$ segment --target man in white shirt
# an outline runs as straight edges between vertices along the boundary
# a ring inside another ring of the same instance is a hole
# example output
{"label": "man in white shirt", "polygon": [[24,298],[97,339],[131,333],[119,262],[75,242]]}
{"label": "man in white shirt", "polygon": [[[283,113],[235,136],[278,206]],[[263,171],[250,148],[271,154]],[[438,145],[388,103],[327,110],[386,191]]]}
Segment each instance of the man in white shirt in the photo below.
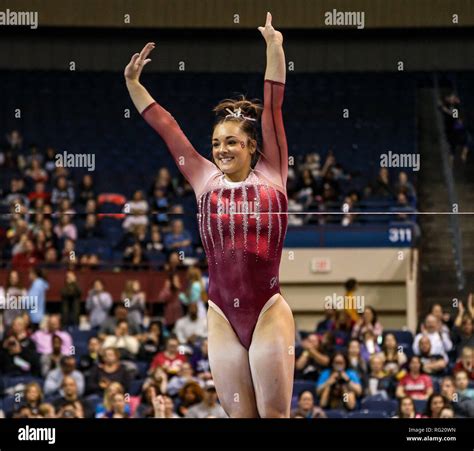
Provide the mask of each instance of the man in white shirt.
{"label": "man in white shirt", "polygon": [[442,330],[442,326],[441,321],[431,314],[428,314],[424,322],[421,327],[421,333],[416,335],[413,345],[413,350],[416,355],[419,355],[419,344],[420,340],[423,336],[427,336],[431,343],[431,354],[436,355],[441,355],[448,363],[448,352],[452,350],[453,346],[448,333]]}
{"label": "man in white shirt", "polygon": [[198,306],[195,302],[188,305],[188,311],[187,315],[179,319],[176,323],[174,331],[178,339],[181,344],[189,344],[193,345],[197,340],[207,337],[207,321],[206,317],[198,317]]}

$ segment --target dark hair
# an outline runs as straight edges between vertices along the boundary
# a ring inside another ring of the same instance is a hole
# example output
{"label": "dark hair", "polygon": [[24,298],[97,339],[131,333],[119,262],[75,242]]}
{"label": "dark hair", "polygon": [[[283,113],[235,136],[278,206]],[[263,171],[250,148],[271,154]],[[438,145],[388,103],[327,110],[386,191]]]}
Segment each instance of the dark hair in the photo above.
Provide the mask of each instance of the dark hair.
{"label": "dark hair", "polygon": [[410,366],[411,364],[414,359],[418,359],[420,366],[420,374],[424,374],[423,367],[421,359],[421,357],[417,355],[412,355],[408,360],[407,364],[408,372],[410,372]]}
{"label": "dark hair", "polygon": [[443,408],[448,405],[449,405],[445,397],[442,395],[438,393],[434,393],[429,396],[429,397],[426,404],[425,415],[430,418],[432,417],[432,413],[431,404],[434,398],[440,397],[443,401]]}
{"label": "dark hair", "polygon": [[370,310],[373,316],[373,318],[371,324],[374,326],[376,324],[377,320],[377,314],[374,308],[370,306],[366,306],[366,309]]}
{"label": "dark hair", "polygon": [[331,356],[329,368],[330,367],[332,369],[334,361],[337,356],[342,356],[344,360],[345,364],[345,368],[346,370],[349,366],[349,363],[347,357],[345,353],[341,351],[337,351]]}
{"label": "dark hair", "polygon": [[[229,121],[238,122],[242,131],[248,135],[251,140],[257,141],[257,147],[256,151],[252,156],[251,166],[254,167],[258,160],[259,147],[258,121],[263,109],[260,101],[257,99],[249,100],[244,97],[246,96],[242,94],[236,99],[227,98],[222,100],[213,109],[217,117],[213,127],[213,131],[218,124]],[[243,118],[231,117],[226,117],[229,113],[227,109],[233,111],[240,109],[242,115],[256,120],[248,120]],[[212,151],[211,153],[211,158],[213,162]]]}
{"label": "dark hair", "polygon": [[347,291],[351,291],[355,288],[357,284],[357,280],[354,278],[349,278],[345,283],[345,287]]}
{"label": "dark hair", "polygon": [[405,396],[401,398],[400,397],[398,404],[397,412],[397,416],[401,418],[402,417],[402,413],[401,408],[403,401],[407,399],[410,400],[411,403],[413,408],[414,413],[416,413],[416,409],[414,401],[410,396]]}
{"label": "dark hair", "polygon": [[300,401],[304,393],[310,393],[312,396],[314,401],[314,396],[311,390],[308,390],[306,389],[299,392],[298,397],[298,401]]}

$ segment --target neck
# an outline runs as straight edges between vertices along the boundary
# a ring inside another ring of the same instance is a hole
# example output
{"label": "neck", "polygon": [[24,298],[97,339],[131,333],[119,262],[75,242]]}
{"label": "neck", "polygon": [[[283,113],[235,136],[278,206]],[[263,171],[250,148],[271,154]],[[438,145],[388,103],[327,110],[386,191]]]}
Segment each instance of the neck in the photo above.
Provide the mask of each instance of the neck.
{"label": "neck", "polygon": [[236,172],[232,174],[224,174],[224,177],[228,180],[232,182],[238,182],[246,180],[252,170],[250,167],[249,168],[245,168],[240,171]]}

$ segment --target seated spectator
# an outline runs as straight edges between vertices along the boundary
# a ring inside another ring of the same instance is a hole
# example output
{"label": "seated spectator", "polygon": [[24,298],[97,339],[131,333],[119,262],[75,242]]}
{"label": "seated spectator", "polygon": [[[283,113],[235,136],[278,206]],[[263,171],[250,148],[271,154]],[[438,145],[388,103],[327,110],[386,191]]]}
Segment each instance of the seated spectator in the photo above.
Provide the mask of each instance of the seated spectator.
{"label": "seated spectator", "polygon": [[210,370],[209,358],[208,353],[208,339],[203,339],[199,347],[195,349],[191,357],[191,364],[196,375],[200,379],[205,381],[213,378],[212,377]]}
{"label": "seated spectator", "polygon": [[[5,301],[8,301],[12,303],[23,298],[27,295],[27,290],[23,286],[20,280],[19,273],[15,270],[11,270],[7,276],[7,282],[4,295],[5,297]],[[15,319],[22,313],[21,309],[10,308],[3,310],[3,321],[4,329],[9,329]]]}
{"label": "seated spectator", "polygon": [[90,174],[85,174],[83,177],[81,182],[79,186],[79,194],[77,199],[79,203],[84,205],[90,200],[94,200],[96,196],[93,179]]}
{"label": "seated spectator", "polygon": [[292,411],[290,416],[293,418],[300,415],[304,418],[326,418],[325,412],[319,407],[315,406],[314,401],[314,397],[312,393],[308,390],[299,393],[298,398],[298,407]]}
{"label": "seated spectator", "polygon": [[41,354],[51,354],[53,350],[52,343],[52,338],[55,334],[60,337],[62,341],[61,353],[65,355],[70,355],[72,350],[73,342],[69,333],[65,331],[61,330],[61,323],[59,315],[54,314],[49,316],[47,324],[47,328],[45,331],[41,330],[36,331],[31,337],[36,346],[37,352]]}
{"label": "seated spectator", "polygon": [[175,335],[171,335],[166,341],[166,345],[164,351],[157,354],[154,358],[151,364],[149,372],[153,372],[156,367],[160,367],[167,373],[168,377],[175,376],[180,370],[183,364],[187,361],[187,357],[182,353],[179,352],[179,342]]}
{"label": "seated spectator", "polygon": [[[96,418],[112,418],[115,413],[114,408],[114,399],[117,394],[124,395],[125,391],[123,386],[117,382],[111,382],[107,387],[104,392],[103,403],[98,405],[96,408]],[[130,406],[127,402],[124,407],[123,413],[130,414]]]}
{"label": "seated spectator", "polygon": [[130,374],[124,364],[120,363],[120,354],[117,348],[104,348],[102,352],[102,357],[103,363],[99,364],[91,369],[88,384],[88,393],[102,394],[111,382],[119,382],[125,391],[128,392],[131,380],[130,378]]}
{"label": "seated spectator", "polygon": [[122,294],[121,298],[122,302],[128,310],[128,316],[131,321],[138,325],[142,325],[145,313],[146,303],[146,296],[145,292],[141,290],[141,286],[139,280],[128,280],[126,283],[124,292]]}
{"label": "seated spectator", "polygon": [[80,357],[78,365],[79,369],[84,375],[86,379],[89,377],[91,369],[96,365],[100,364],[100,353],[101,345],[99,339],[96,337],[90,337],[88,343],[88,350],[87,354]]}
{"label": "seated spectator", "polygon": [[156,367],[149,375],[146,379],[142,387],[142,390],[145,390],[148,386],[153,385],[157,387],[159,393],[167,393],[168,378],[167,374],[161,367]]}
{"label": "seated spectator", "polygon": [[450,402],[453,409],[457,417],[463,417],[474,418],[474,401],[471,399],[457,392],[454,380],[454,378],[450,376],[445,376],[441,382],[441,394]]}
{"label": "seated spectator", "polygon": [[79,320],[81,307],[81,299],[82,291],[77,281],[77,277],[73,271],[67,271],[66,274],[65,284],[61,290],[61,299],[62,319],[64,324],[70,326],[76,326],[79,324]]}
{"label": "seated spectator", "polygon": [[162,255],[164,252],[164,246],[160,232],[158,229],[153,229],[151,233],[150,241],[146,243],[146,251],[151,255],[155,254]]}
{"label": "seated spectator", "polygon": [[157,321],[150,322],[150,325],[148,331],[138,336],[140,342],[139,359],[150,363],[154,355],[161,351],[164,346],[164,343],[162,331],[162,327],[161,323]]}
{"label": "seated spectator", "polygon": [[351,369],[355,371],[359,377],[362,387],[367,387],[368,369],[368,365],[367,361],[362,358],[361,351],[361,345],[357,339],[351,339],[348,345],[347,353],[348,361],[348,369]]}
{"label": "seated spectator", "polygon": [[446,362],[448,361],[448,357],[447,353],[452,349],[452,343],[448,333],[442,331],[442,322],[433,315],[429,313],[421,327],[421,333],[417,334],[414,340],[413,346],[413,350],[415,354],[419,355],[419,343],[422,336],[426,335],[430,339],[431,345],[431,353],[434,355],[442,355]]}
{"label": "seated spectator", "polygon": [[455,320],[453,329],[452,330],[453,340],[458,351],[458,355],[464,347],[468,346],[474,349],[474,336],[473,321],[474,315],[473,296],[471,292],[468,299],[467,312],[461,301],[459,304],[458,314]]}
{"label": "seated spectator", "polygon": [[40,385],[36,382],[32,382],[27,384],[24,390],[24,400],[19,404],[19,410],[25,408],[29,409],[31,415],[35,416],[39,414],[39,409],[43,401],[44,395]]}
{"label": "seated spectator", "polygon": [[297,349],[296,354],[295,371],[295,377],[298,379],[309,379],[316,380],[319,376],[320,372],[329,365],[330,357],[326,351],[317,334],[309,334],[306,338],[301,341],[301,348]]}
{"label": "seated spectator", "polygon": [[28,238],[26,234],[22,235],[17,247],[12,251],[13,255],[12,262],[12,267],[14,270],[23,271],[25,272],[36,266],[40,261],[32,240]]}
{"label": "seated spectator", "polygon": [[368,381],[366,393],[368,396],[381,395],[384,399],[388,399],[394,397],[395,387],[395,383],[394,378],[386,373],[384,369],[384,359],[383,354],[379,353],[371,356],[370,361],[370,373],[368,377]]}
{"label": "seated spectator", "polygon": [[379,345],[377,343],[376,337],[373,330],[367,328],[363,334],[361,346],[361,354],[362,358],[368,362],[372,355],[376,354],[381,352]]}
{"label": "seated spectator", "polygon": [[187,418],[228,418],[228,417],[221,405],[218,403],[218,399],[214,383],[212,380],[206,382],[203,400],[199,403],[194,405],[189,408],[185,416]]}
{"label": "seated spectator", "polygon": [[94,214],[87,214],[86,217],[85,222],[81,229],[80,228],[79,237],[82,239],[103,238],[103,235],[97,221],[97,216]]}
{"label": "seated spectator", "polygon": [[115,419],[120,418],[130,418],[130,409],[128,401],[128,398],[125,398],[125,395],[121,393],[115,393],[111,398],[111,408],[110,412],[106,412],[101,418],[111,418]]}
{"label": "seated spectator", "polygon": [[6,334],[5,339],[10,336],[14,336],[19,342],[22,348],[26,348],[36,353],[36,347],[35,343],[31,340],[30,333],[28,328],[29,324],[29,316],[25,311],[21,316],[17,316],[13,321],[11,328],[6,330]]}
{"label": "seated spectator", "polygon": [[204,317],[198,317],[198,306],[195,302],[188,306],[188,313],[177,321],[175,325],[174,331],[180,343],[194,345],[197,340],[207,337],[207,319]]}
{"label": "seated spectator", "polygon": [[449,418],[447,419],[453,418],[455,417],[455,413],[452,407],[450,406],[445,406],[441,411],[439,418]]}
{"label": "seated spectator", "polygon": [[77,240],[78,236],[77,228],[75,224],[71,220],[71,215],[65,214],[60,217],[59,222],[54,228],[54,231],[58,239],[69,239],[75,241]]}
{"label": "seated spectator", "polygon": [[21,341],[17,339],[15,335],[10,335],[4,339],[0,352],[0,374],[8,376],[34,375],[40,375],[40,366],[38,357],[35,349],[31,346],[27,346],[23,347]]}
{"label": "seated spectator", "polygon": [[44,391],[46,396],[64,395],[61,388],[65,376],[70,376],[76,381],[78,395],[83,396],[85,389],[85,382],[83,374],[76,369],[76,361],[74,356],[70,355],[68,356],[63,356],[61,359],[59,368],[53,369],[47,374],[44,385]]}
{"label": "seated spectator", "polygon": [[364,334],[368,329],[372,331],[376,340],[381,336],[383,332],[383,328],[377,319],[377,314],[374,308],[369,306],[365,308],[362,316],[354,326],[352,330],[352,337],[357,339],[362,342]]}
{"label": "seated spectator", "polygon": [[433,376],[440,376],[444,375],[447,365],[446,361],[442,355],[434,355],[431,351],[431,342],[428,336],[422,336],[419,342],[419,356],[421,361],[422,367],[422,371],[426,374]]}
{"label": "seated spectator", "polygon": [[193,303],[197,304],[198,308],[198,316],[201,318],[207,317],[207,295],[202,278],[202,274],[200,269],[192,265],[187,272],[188,285],[187,290],[180,293],[179,298],[185,307],[186,308]]}
{"label": "seated spectator", "polygon": [[28,198],[30,202],[34,202],[39,199],[43,200],[45,203],[49,203],[51,197],[50,193],[46,191],[46,186],[44,182],[40,181],[39,181],[35,183],[34,191],[32,191],[28,194]]}
{"label": "seated spectator", "polygon": [[135,336],[141,332],[139,324],[135,323],[134,319],[129,317],[129,313],[128,308],[121,304],[116,304],[114,307],[114,317],[109,317],[103,321],[101,327],[99,331],[99,336],[103,338],[108,335],[114,335],[118,322],[122,321],[126,321],[128,325],[128,331],[130,335]]}
{"label": "seated spectator", "polygon": [[117,323],[114,335],[108,335],[105,339],[103,343],[103,348],[111,348],[118,349],[120,356],[121,360],[135,360],[137,354],[139,350],[139,343],[138,339],[134,336],[129,335],[129,331],[128,324],[126,320],[122,320],[117,322]]}
{"label": "seated spectator", "polygon": [[75,196],[74,190],[72,186],[68,186],[68,182],[65,176],[59,176],[56,182],[56,186],[53,189],[52,194],[51,201],[54,205],[58,205],[62,199],[68,199],[73,204]]}
{"label": "seated spectator", "polygon": [[194,376],[193,368],[189,362],[185,362],[181,367],[177,375],[170,380],[167,387],[167,394],[172,397],[176,396],[178,393],[187,383],[192,381],[197,383],[202,386],[203,384],[202,380]]}
{"label": "seated spectator", "polygon": [[335,409],[343,408],[349,410],[353,410],[356,406],[357,399],[362,393],[362,388],[360,380],[356,372],[348,368],[347,358],[343,353],[338,351],[332,357],[330,364],[330,368],[323,370],[317,382],[316,392],[320,398],[320,406],[324,408]]}
{"label": "seated spectator", "polygon": [[181,418],[174,412],[174,406],[173,402],[171,398],[167,396],[161,395],[154,396],[154,398],[152,394],[152,399],[154,411],[154,418]]}
{"label": "seated spectator", "polygon": [[422,373],[421,358],[415,355],[410,358],[408,365],[408,372],[400,381],[396,390],[396,397],[401,398],[409,396],[415,399],[427,400],[433,392],[433,384],[430,376]]}
{"label": "seated spectator", "polygon": [[451,315],[448,313],[443,311],[443,309],[442,305],[438,303],[435,303],[431,305],[430,311],[429,313],[433,315],[440,321],[442,325],[441,327],[441,331],[449,333],[451,329],[453,324],[453,320],[451,319]]}
{"label": "seated spectator", "polygon": [[109,292],[105,291],[104,284],[100,279],[96,279],[93,284],[93,288],[89,292],[86,301],[86,310],[89,314],[89,321],[92,329],[93,328],[103,325],[111,308],[113,303],[112,298]]}
{"label": "seated spectator", "polygon": [[62,345],[62,341],[61,337],[57,335],[52,335],[52,352],[49,354],[45,354],[41,355],[41,373],[44,378],[47,374],[54,369],[59,368],[61,359],[65,355],[61,353]]}
{"label": "seated spectator", "polygon": [[440,418],[441,411],[448,405],[446,399],[440,394],[436,394],[432,393],[427,401],[424,417],[429,418]]}
{"label": "seated spectator", "polygon": [[126,248],[123,255],[123,264],[124,268],[133,270],[137,270],[144,269],[147,265],[149,261],[140,243],[136,242],[133,245]]}
{"label": "seated spectator", "polygon": [[382,347],[382,352],[385,358],[384,369],[387,374],[397,377],[401,376],[401,372],[403,368],[407,361],[407,356],[403,351],[399,349],[397,340],[394,334],[389,333],[384,336]]}
{"label": "seated spectator", "polygon": [[318,323],[316,327],[316,332],[319,333],[324,333],[324,332],[333,330],[335,321],[336,319],[336,310],[334,309],[329,308],[325,308],[324,313],[324,319],[319,322]]}
{"label": "seated spectator", "polygon": [[410,396],[405,396],[398,399],[398,406],[397,413],[393,418],[403,418],[408,419],[417,418],[421,418],[421,415],[416,412],[414,401]]}
{"label": "seated spectator", "polygon": [[[92,407],[89,402],[83,399],[80,395],[76,381],[71,375],[64,376],[61,386],[61,396],[53,402],[58,417],[70,417],[69,415],[74,418],[93,418],[94,414]],[[69,407],[73,407],[73,413],[69,412]]]}
{"label": "seated spectator", "polygon": [[395,197],[395,193],[390,181],[389,172],[387,168],[383,167],[379,170],[379,174],[374,184],[373,189],[373,196],[380,198],[387,198],[392,199]]}
{"label": "seated spectator", "polygon": [[153,398],[156,397],[156,392],[161,393],[159,388],[153,384],[149,384],[148,386],[142,388],[142,393],[140,399],[140,403],[137,408],[134,415],[135,418],[153,418],[155,415],[154,407]]}
{"label": "seated spectator", "polygon": [[398,193],[403,193],[412,201],[416,199],[416,191],[413,185],[408,179],[407,173],[404,171],[400,171],[398,175],[398,181],[395,185],[395,191]]}
{"label": "seated spectator", "polygon": [[474,381],[474,348],[466,346],[461,349],[461,357],[457,361],[453,369],[453,373],[455,374],[459,371],[463,370],[467,372],[469,377],[469,381]]}
{"label": "seated spectator", "polygon": [[126,213],[126,217],[122,225],[123,228],[128,231],[139,225],[144,226],[148,226],[148,218],[147,214],[149,209],[148,202],[145,200],[143,192],[138,190],[133,194],[133,199],[126,204],[124,208],[124,213]]}
{"label": "seated spectator", "polygon": [[461,370],[456,373],[455,378],[455,382],[456,390],[461,396],[466,397],[474,401],[474,388],[469,388],[469,381],[468,374],[465,370]]}
{"label": "seated spectator", "polygon": [[172,223],[171,232],[165,235],[164,240],[164,244],[167,251],[171,252],[175,251],[181,253],[186,256],[192,255],[192,249],[191,244],[192,242],[190,233],[184,229],[183,221],[179,219],[175,219]]}

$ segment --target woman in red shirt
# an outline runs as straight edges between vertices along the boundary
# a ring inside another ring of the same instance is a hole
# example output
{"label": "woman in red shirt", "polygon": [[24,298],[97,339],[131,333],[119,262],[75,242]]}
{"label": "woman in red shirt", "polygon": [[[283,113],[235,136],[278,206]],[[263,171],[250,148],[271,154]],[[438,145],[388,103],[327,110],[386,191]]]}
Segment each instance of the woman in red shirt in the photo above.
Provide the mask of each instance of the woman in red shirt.
{"label": "woman in red shirt", "polygon": [[396,391],[396,397],[401,398],[407,396],[414,398],[412,399],[424,400],[428,399],[433,392],[433,385],[431,377],[422,373],[421,366],[421,362],[419,356],[412,356],[408,363],[409,372],[400,381]]}

